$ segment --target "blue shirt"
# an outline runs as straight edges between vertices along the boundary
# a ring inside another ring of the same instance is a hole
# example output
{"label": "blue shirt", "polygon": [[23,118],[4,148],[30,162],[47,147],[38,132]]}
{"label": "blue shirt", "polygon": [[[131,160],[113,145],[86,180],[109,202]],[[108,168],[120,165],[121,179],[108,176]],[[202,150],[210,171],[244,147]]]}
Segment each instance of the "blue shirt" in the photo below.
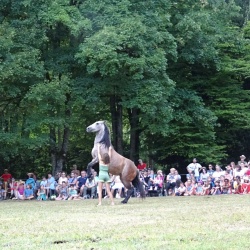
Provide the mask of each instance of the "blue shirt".
{"label": "blue shirt", "polygon": [[31,189],[25,189],[24,192],[25,197],[33,196],[33,190]]}
{"label": "blue shirt", "polygon": [[52,177],[47,179],[48,185],[49,183],[49,188],[53,190],[55,190],[55,180],[53,176]]}
{"label": "blue shirt", "polygon": [[83,184],[84,186],[87,180],[87,177],[79,177],[78,180],[78,185],[80,189],[82,186]]}

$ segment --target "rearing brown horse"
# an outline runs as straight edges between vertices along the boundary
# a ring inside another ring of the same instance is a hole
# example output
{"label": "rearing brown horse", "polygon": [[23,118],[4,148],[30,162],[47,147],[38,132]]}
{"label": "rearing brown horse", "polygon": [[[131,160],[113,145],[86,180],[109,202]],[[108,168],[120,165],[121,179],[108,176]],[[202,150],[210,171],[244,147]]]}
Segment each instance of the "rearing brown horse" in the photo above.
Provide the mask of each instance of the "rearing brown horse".
{"label": "rearing brown horse", "polygon": [[[133,191],[133,186],[138,189],[140,193],[140,197],[145,198],[145,191],[142,183],[139,177],[139,172],[137,168],[133,162],[119,154],[112,148],[110,161],[109,168],[109,173],[115,175],[119,175],[121,180],[124,185],[128,190],[125,198],[121,203],[127,203]],[[94,146],[92,150],[92,156],[93,158],[91,162],[89,163],[87,169],[89,175],[93,166],[99,162],[98,158],[97,147],[99,142],[100,146],[100,151],[101,155],[104,153],[108,153],[109,148],[111,145],[110,135],[109,130],[104,121],[98,121],[87,127],[87,132],[92,132],[97,134],[94,141]]]}

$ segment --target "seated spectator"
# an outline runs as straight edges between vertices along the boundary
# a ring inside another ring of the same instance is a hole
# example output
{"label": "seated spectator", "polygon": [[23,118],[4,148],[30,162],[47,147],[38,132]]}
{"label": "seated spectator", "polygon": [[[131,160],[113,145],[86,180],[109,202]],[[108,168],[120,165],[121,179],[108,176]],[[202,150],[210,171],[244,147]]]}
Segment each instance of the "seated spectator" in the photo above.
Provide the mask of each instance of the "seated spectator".
{"label": "seated spectator", "polygon": [[207,172],[210,177],[212,177],[214,172],[213,167],[212,163],[211,165],[210,163],[208,167],[209,167],[209,168]]}
{"label": "seated spectator", "polygon": [[68,180],[68,185],[72,184],[75,185],[76,185],[77,181],[77,175],[76,177],[74,172],[71,172],[70,178]]}
{"label": "seated spectator", "polygon": [[175,169],[175,173],[174,171],[175,177],[176,182],[177,180],[181,181],[181,176],[179,174],[178,170]]}
{"label": "seated spectator", "polygon": [[249,194],[250,192],[250,188],[249,177],[248,176],[244,176],[243,178],[243,182],[241,186],[242,190],[242,193],[245,194]]}
{"label": "seated spectator", "polygon": [[202,181],[198,181],[196,187],[194,187],[194,194],[198,196],[204,195],[203,194],[203,188],[202,183],[203,185]]}
{"label": "seated spectator", "polygon": [[219,180],[220,176],[223,175],[223,171],[222,171],[220,166],[218,165],[216,165],[215,168],[215,170],[212,177],[216,183],[217,180]]}
{"label": "seated spectator", "polygon": [[167,175],[166,180],[167,181],[166,184],[166,195],[169,195],[169,191],[171,188],[171,193],[175,188],[176,184],[175,171],[176,169],[175,168],[171,168],[170,171],[171,172]]}
{"label": "seated spectator", "polygon": [[58,200],[67,200],[68,198],[68,190],[67,183],[64,181],[62,181],[62,183],[59,188],[58,191],[59,194],[57,198],[55,199]]}
{"label": "seated spectator", "polygon": [[184,184],[183,183],[182,181],[177,189],[176,187],[175,190],[175,196],[184,196],[185,192],[186,192],[186,188]]}
{"label": "seated spectator", "polygon": [[76,185],[72,184],[70,184],[69,191],[69,196],[68,200],[79,200],[80,199],[78,194],[77,193],[77,189]]}
{"label": "seated spectator", "polygon": [[163,185],[163,176],[162,174],[158,172],[156,177],[155,178],[153,182],[154,186],[154,190],[157,190],[162,189]]}
{"label": "seated spectator", "polygon": [[80,196],[84,195],[83,194],[83,190],[87,180],[87,175],[86,171],[81,171],[81,177],[78,178],[76,185],[78,189],[79,193],[80,191]]}
{"label": "seated spectator", "polygon": [[12,177],[10,184],[9,182],[11,193],[10,199],[16,198],[15,197],[15,193],[17,189],[18,185],[18,182],[13,178]]}
{"label": "seated spectator", "polygon": [[41,181],[39,186],[37,190],[38,190],[38,193],[41,188],[42,185],[45,192],[45,195],[48,196],[49,189],[48,184],[48,182],[45,176],[43,176],[42,179],[42,181]]}
{"label": "seated spectator", "polygon": [[227,179],[230,181],[228,182],[232,182],[233,178],[232,171],[231,172],[231,167],[229,166],[227,166],[224,174],[226,180]]}
{"label": "seated spectator", "polygon": [[114,198],[114,192],[117,188],[118,191],[116,195],[116,198],[121,198],[122,196],[122,190],[124,187],[124,186],[121,181],[120,178],[120,176],[118,175],[114,175],[111,180],[113,183],[114,181],[114,185],[112,185],[111,190],[111,192]]}
{"label": "seated spectator", "polygon": [[210,191],[215,185],[212,178],[210,177],[209,176],[207,180],[209,187],[210,185]]}
{"label": "seated spectator", "polygon": [[30,184],[26,185],[26,187],[24,191],[24,199],[29,200],[33,199],[34,197],[34,192],[32,188],[32,186],[33,185]]}
{"label": "seated spectator", "polygon": [[211,188],[210,185],[209,181],[207,180],[208,181],[204,181],[203,185],[203,189],[202,187],[203,191],[202,195],[209,195],[210,193]]}
{"label": "seated spectator", "polygon": [[233,186],[233,193],[237,194],[241,194],[242,193],[241,184],[241,178],[239,176],[235,176],[237,177],[234,177]]}
{"label": "seated spectator", "polygon": [[139,159],[138,162],[137,169],[138,167],[139,171],[141,171],[145,169],[146,169],[146,163],[143,163],[142,159]]}
{"label": "seated spectator", "polygon": [[56,187],[56,191],[59,193],[62,186],[63,181],[67,187],[68,185],[68,177],[67,179],[66,174],[67,173],[63,172],[62,171],[61,176],[58,180],[58,185]]}
{"label": "seated spectator", "polygon": [[93,175],[92,175],[88,178],[87,179],[87,180],[83,189],[83,198],[86,199],[87,199],[87,191],[89,190],[91,194],[92,195],[90,195],[92,199],[95,198],[96,191],[97,187],[97,183],[96,183]]}
{"label": "seated spectator", "polygon": [[250,176],[250,161],[248,164],[248,168],[245,174],[245,175]]}
{"label": "seated spectator", "polygon": [[24,182],[20,181],[19,182],[17,185],[17,188],[15,193],[15,197],[12,199],[24,200],[24,190],[25,190],[24,186]]}
{"label": "seated spectator", "polygon": [[42,184],[38,190],[37,196],[37,200],[41,201],[44,200],[44,201],[47,200],[47,196],[45,186]]}
{"label": "seated spectator", "polygon": [[221,193],[220,181],[218,179],[216,182],[215,180],[215,185],[211,190],[211,195],[220,195]]}
{"label": "seated spectator", "polygon": [[0,200],[5,200],[6,198],[6,190],[2,187],[4,186],[0,185]]}
{"label": "seated spectator", "polygon": [[189,180],[187,180],[186,185],[186,190],[184,194],[184,196],[190,196],[194,194],[194,188],[192,184],[192,182],[189,178]]}
{"label": "seated spectator", "polygon": [[208,176],[209,178],[209,173],[208,175],[206,167],[202,167],[202,170],[200,174],[200,179],[199,177],[200,181],[204,182],[207,181]]}
{"label": "seated spectator", "polygon": [[221,187],[221,193],[224,194],[231,194],[232,192],[231,185],[229,179],[225,178]]}
{"label": "seated spectator", "polygon": [[94,170],[93,175],[96,183],[100,182],[99,181],[99,178],[97,172],[95,171]]}
{"label": "seated spectator", "polygon": [[243,172],[241,172],[241,167],[238,165],[236,165],[234,170],[233,173],[233,177],[235,177],[239,176],[241,179],[243,176]]}
{"label": "seated spectator", "polygon": [[149,184],[149,190],[153,190],[154,186],[154,183],[155,175],[153,170],[150,170],[149,179],[148,186]]}

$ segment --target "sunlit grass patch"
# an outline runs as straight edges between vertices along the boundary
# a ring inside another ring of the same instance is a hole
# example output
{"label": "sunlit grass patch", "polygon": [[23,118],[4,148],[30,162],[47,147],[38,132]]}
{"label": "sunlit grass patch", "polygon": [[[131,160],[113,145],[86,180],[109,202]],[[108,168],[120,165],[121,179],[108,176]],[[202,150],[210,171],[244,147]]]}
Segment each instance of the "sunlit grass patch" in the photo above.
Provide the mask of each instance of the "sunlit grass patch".
{"label": "sunlit grass patch", "polygon": [[119,204],[120,200],[116,200],[116,206],[110,206],[108,200],[104,200],[103,205],[99,207],[96,206],[98,200],[68,201],[47,201],[43,202],[33,201],[5,201],[0,203],[1,208],[0,219],[1,223],[0,232],[0,249],[99,249],[167,249],[250,249],[250,233],[248,229],[250,224],[250,196],[226,195],[225,196],[189,197],[170,197],[148,198],[143,201],[137,198],[131,199],[127,205]]}

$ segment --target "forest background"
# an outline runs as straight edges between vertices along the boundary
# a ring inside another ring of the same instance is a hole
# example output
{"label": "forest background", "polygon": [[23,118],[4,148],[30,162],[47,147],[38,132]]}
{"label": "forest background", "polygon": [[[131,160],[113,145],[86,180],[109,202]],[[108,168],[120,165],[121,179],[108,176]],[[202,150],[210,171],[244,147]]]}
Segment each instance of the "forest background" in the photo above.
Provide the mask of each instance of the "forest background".
{"label": "forest background", "polygon": [[183,173],[187,163],[195,156],[202,164],[215,163],[226,164],[232,160],[236,161],[242,153],[250,157],[250,21],[250,1],[246,0],[167,0],[150,0],[144,1],[122,0],[118,1],[104,0],[95,1],[91,0],[0,0],[0,7],[0,158],[0,171],[7,167],[15,176],[20,177],[31,171],[41,174],[70,169],[74,163],[82,170],[90,160],[94,136],[86,133],[86,127],[97,120],[106,120],[112,132],[112,142],[116,150],[136,162],[140,157],[148,163],[164,169],[175,166]]}

